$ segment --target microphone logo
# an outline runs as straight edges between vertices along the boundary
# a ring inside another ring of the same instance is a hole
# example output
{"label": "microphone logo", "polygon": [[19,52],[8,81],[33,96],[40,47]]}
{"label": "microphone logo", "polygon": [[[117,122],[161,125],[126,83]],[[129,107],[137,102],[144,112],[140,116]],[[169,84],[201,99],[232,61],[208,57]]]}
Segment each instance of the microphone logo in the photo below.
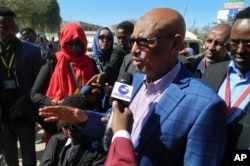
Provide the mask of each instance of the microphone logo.
{"label": "microphone logo", "polygon": [[126,102],[130,102],[131,100],[133,88],[133,86],[118,82],[116,82],[113,88],[113,90],[111,94],[111,97],[117,99],[119,99]]}
{"label": "microphone logo", "polygon": [[[129,106],[130,101],[131,101],[133,89],[133,86],[131,86],[133,78],[132,74],[128,73],[124,73],[124,74],[121,80],[117,82],[115,82],[111,95],[112,100],[117,100],[120,106],[121,111],[125,110],[124,109],[124,107]],[[109,120],[106,127],[103,139],[103,146],[106,151],[108,151],[111,141],[113,135],[112,128],[112,120],[113,114],[111,110],[110,120],[109,118]]]}
{"label": "microphone logo", "polygon": [[119,92],[123,95],[125,95],[129,93],[129,87],[126,85],[121,85],[118,89]]}

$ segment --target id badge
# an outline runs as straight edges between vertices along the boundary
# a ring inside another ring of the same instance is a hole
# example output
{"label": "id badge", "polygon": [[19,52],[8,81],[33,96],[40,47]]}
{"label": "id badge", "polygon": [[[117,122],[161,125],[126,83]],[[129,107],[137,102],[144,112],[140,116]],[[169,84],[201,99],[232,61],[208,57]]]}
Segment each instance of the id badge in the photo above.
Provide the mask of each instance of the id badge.
{"label": "id badge", "polygon": [[15,89],[16,88],[16,84],[14,80],[4,80],[3,83],[3,88],[4,90],[11,89]]}

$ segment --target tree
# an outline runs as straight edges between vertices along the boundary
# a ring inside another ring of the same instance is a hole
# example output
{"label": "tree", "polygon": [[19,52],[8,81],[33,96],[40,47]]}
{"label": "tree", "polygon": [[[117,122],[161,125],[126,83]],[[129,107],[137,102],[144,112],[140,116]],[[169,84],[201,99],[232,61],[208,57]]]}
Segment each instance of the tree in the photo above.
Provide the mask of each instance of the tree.
{"label": "tree", "polygon": [[58,32],[60,29],[61,22],[62,20],[60,14],[60,9],[58,4],[56,0],[50,0],[50,1],[45,12],[41,14],[40,19],[42,25],[44,25],[44,31],[54,32]]}
{"label": "tree", "polygon": [[59,6],[56,0],[24,0],[26,1],[18,0],[0,0],[0,3],[9,7],[15,11],[17,15],[18,25],[21,29],[21,27],[29,26],[33,28],[37,31],[43,31],[47,30],[50,32],[58,32],[61,23],[60,10]]}

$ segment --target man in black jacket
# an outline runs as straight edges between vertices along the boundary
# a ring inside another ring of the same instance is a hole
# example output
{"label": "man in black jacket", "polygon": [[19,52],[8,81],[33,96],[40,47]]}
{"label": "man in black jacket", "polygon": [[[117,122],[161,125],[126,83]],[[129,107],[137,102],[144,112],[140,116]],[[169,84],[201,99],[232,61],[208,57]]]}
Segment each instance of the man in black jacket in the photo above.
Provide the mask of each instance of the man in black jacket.
{"label": "man in black jacket", "polygon": [[19,139],[22,158],[22,164],[25,166],[36,166],[35,136],[35,122],[37,115],[37,108],[33,107],[34,106],[30,100],[28,93],[32,87],[43,61],[42,60],[40,48],[37,45],[19,40],[16,36],[17,26],[16,14],[9,8],[4,6],[0,6],[0,84],[0,89],[3,93],[4,96],[0,102],[2,106],[1,115],[1,140],[4,146],[4,152],[6,161],[8,165],[15,166],[19,166],[17,142]]}
{"label": "man in black jacket", "polygon": [[190,63],[192,65],[192,69],[196,76],[197,75],[200,79],[204,72],[207,67],[211,64],[223,61],[230,60],[230,57],[227,50],[226,45],[230,37],[230,32],[231,28],[229,25],[223,24],[218,24],[210,29],[207,34],[206,39],[204,43],[204,52],[199,54],[188,57],[187,59]]}
{"label": "man in black jacket", "polygon": [[[202,79],[210,85],[226,103],[228,108],[227,116],[228,130],[228,140],[227,149],[228,156],[233,156],[235,150],[249,150],[250,144],[250,104],[250,53],[250,29],[246,26],[250,24],[250,6],[237,14],[233,23],[231,33],[231,40],[229,43],[232,60],[230,61],[213,64],[208,67],[202,77]],[[234,158],[230,158],[228,162],[232,163]],[[231,164],[225,163],[226,166]]]}

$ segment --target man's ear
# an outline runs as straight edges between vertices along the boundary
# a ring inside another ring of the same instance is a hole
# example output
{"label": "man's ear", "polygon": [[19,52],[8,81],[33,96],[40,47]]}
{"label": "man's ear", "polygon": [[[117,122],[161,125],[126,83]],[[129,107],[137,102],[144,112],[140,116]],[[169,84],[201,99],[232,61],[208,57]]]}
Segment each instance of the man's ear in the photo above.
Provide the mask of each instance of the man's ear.
{"label": "man's ear", "polygon": [[181,48],[182,48],[183,42],[182,38],[180,34],[176,34],[173,38],[172,41],[173,39],[172,46],[173,50],[178,52],[178,54]]}

